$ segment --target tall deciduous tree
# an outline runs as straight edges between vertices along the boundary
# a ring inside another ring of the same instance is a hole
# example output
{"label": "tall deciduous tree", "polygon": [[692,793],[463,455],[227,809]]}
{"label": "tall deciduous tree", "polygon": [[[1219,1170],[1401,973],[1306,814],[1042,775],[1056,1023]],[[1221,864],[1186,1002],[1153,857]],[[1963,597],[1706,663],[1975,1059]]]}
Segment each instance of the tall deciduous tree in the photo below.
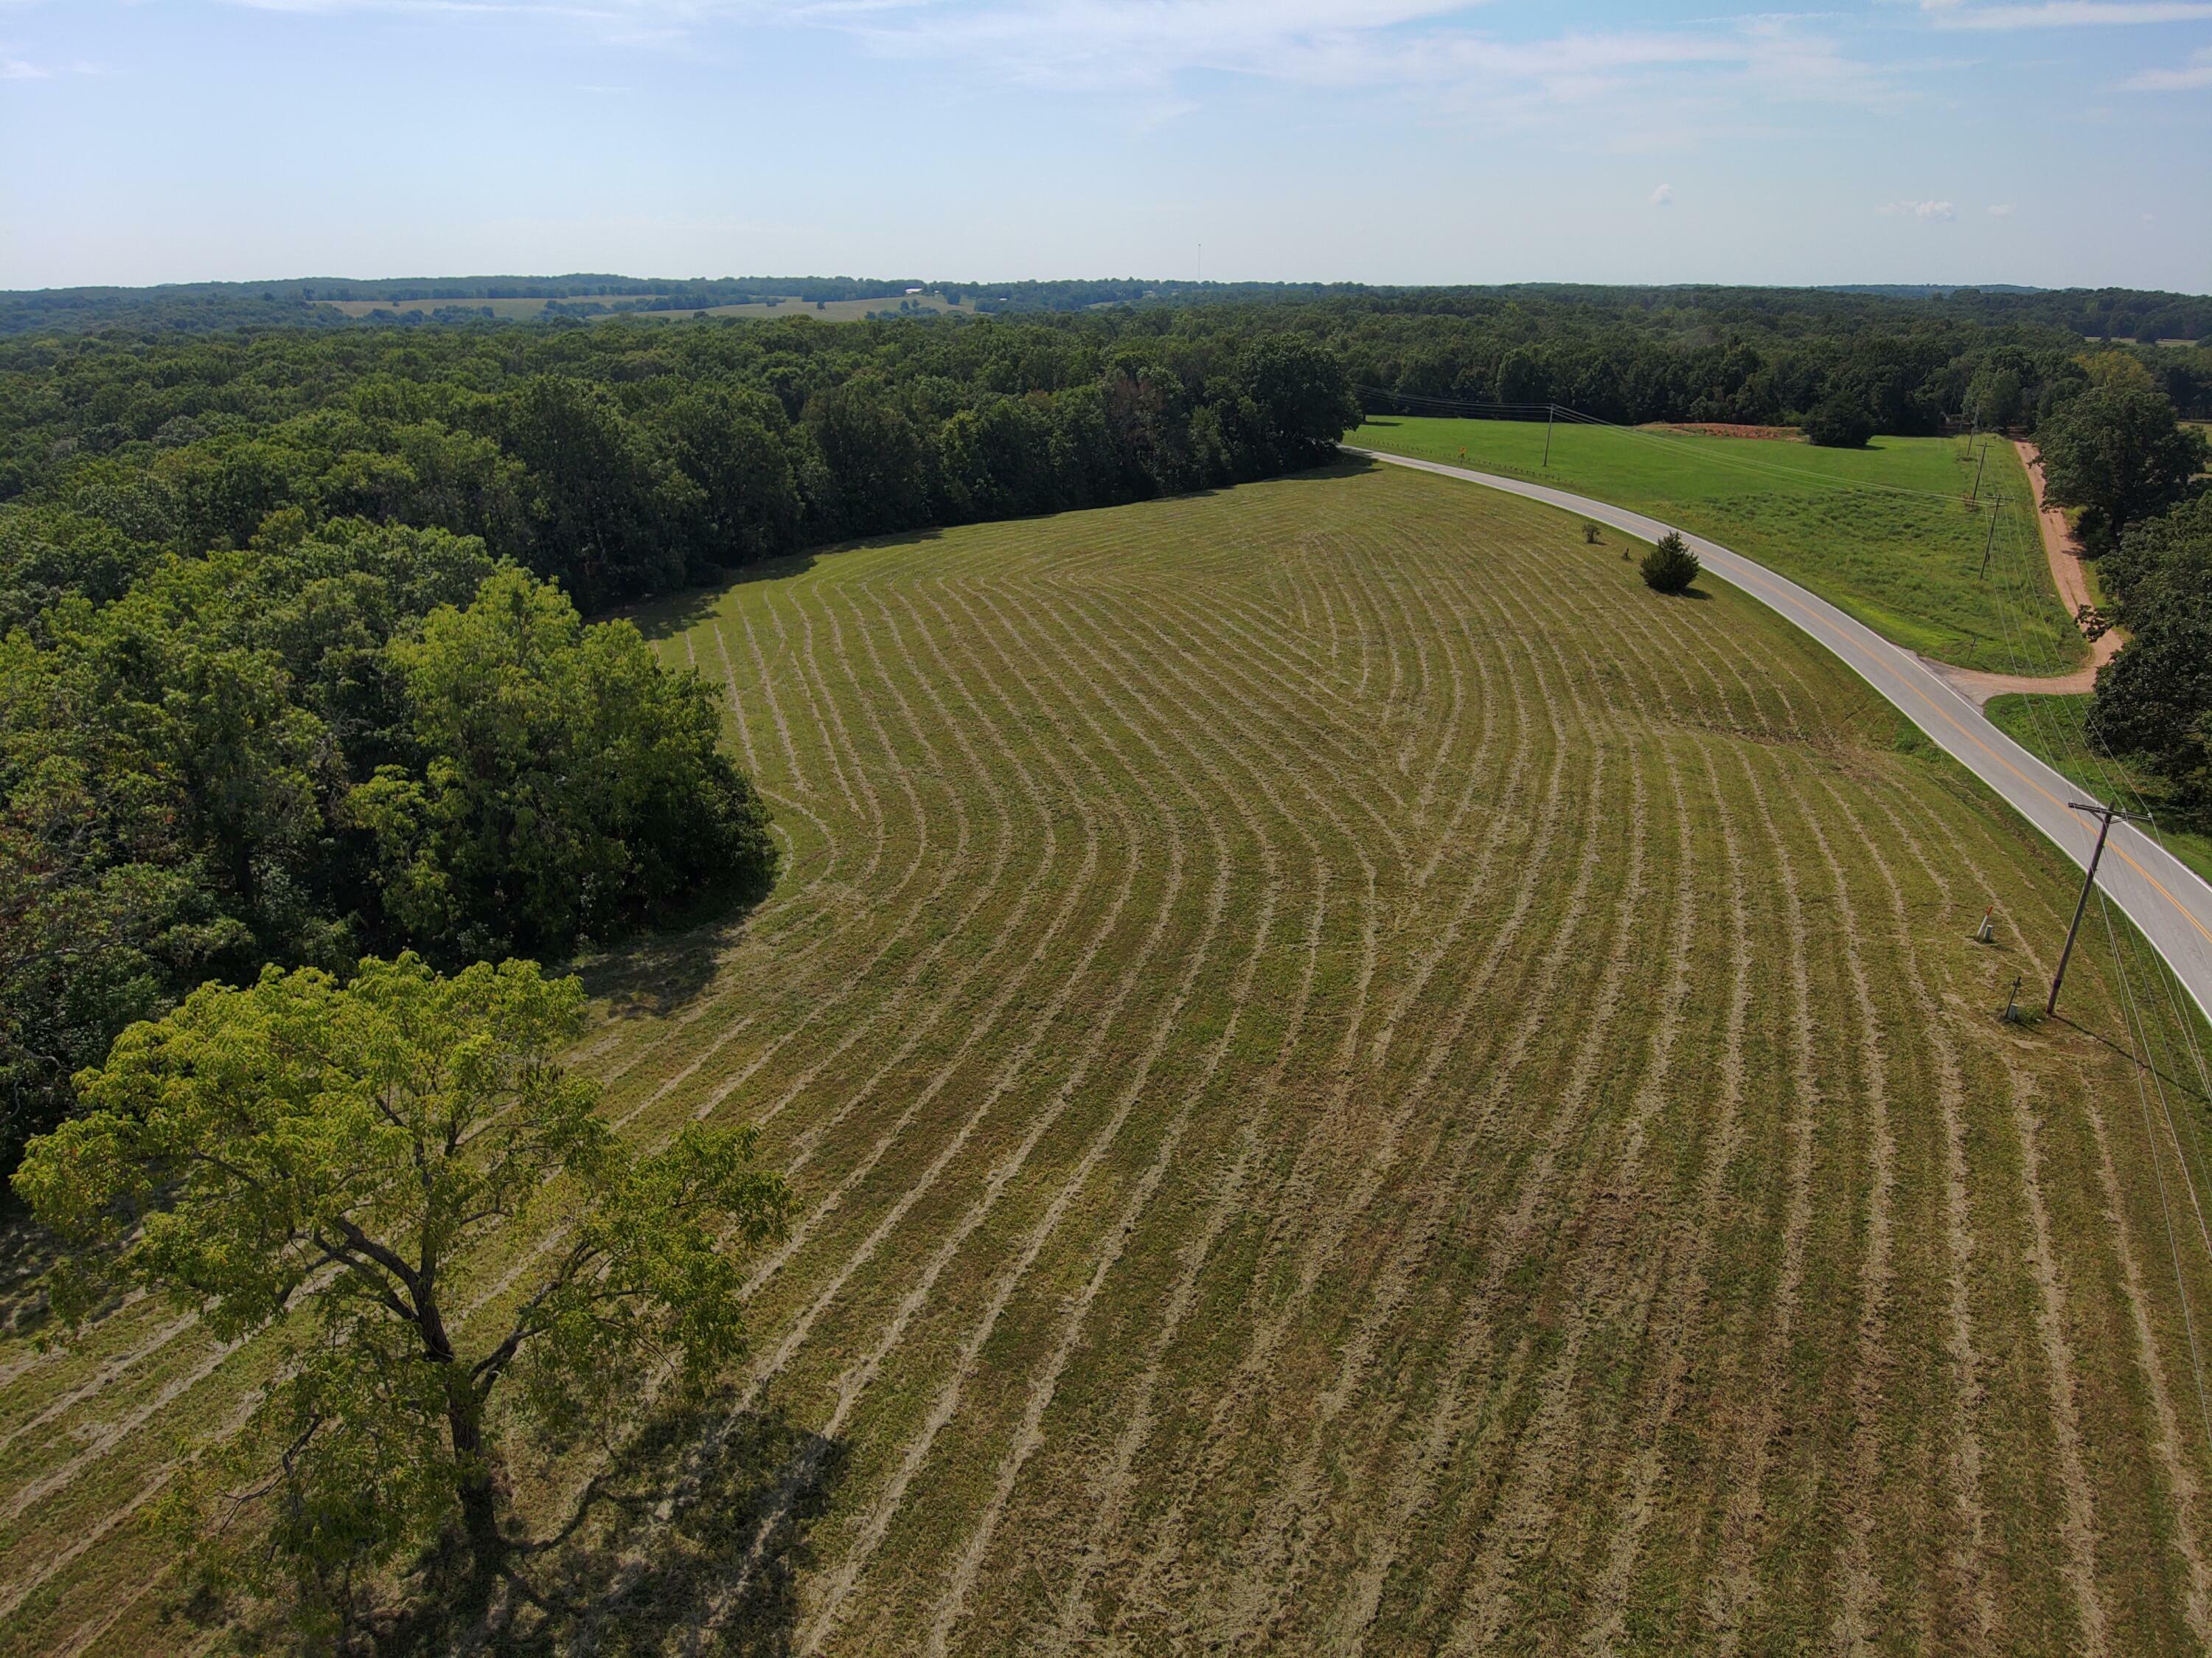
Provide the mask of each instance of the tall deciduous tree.
{"label": "tall deciduous tree", "polygon": [[2121,619],[2132,635],[2126,646],[2100,674],[2090,718],[2093,731],[2112,747],[2148,756],[2174,786],[2182,802],[2198,810],[2212,806],[2212,495],[2206,495],[2132,527],[2103,568],[2108,588],[2118,597]]}
{"label": "tall deciduous tree", "polygon": [[509,568],[488,577],[468,608],[442,607],[425,619],[420,640],[391,648],[404,680],[410,731],[428,760],[420,771],[390,765],[352,792],[352,817],[375,838],[384,873],[386,909],[412,936],[458,955],[495,955],[510,949],[567,949],[581,936],[599,937],[711,892],[759,890],[775,868],[766,808],[747,778],[719,751],[720,715],[714,693],[695,671],[666,671],[626,621],[586,626],[559,589]]}
{"label": "tall deciduous tree", "polygon": [[[750,1133],[690,1126],[662,1152],[638,1154],[594,1114],[595,1088],[563,1071],[556,1055],[580,1031],[583,991],[526,962],[480,963],[449,978],[405,956],[364,961],[349,984],[316,970],[268,971],[249,989],[203,986],[167,1017],[125,1030],[104,1065],[78,1078],[86,1112],[31,1145],[14,1183],[40,1219],[76,1241],[107,1247],[57,1286],[58,1310],[76,1318],[117,1278],[195,1306],[222,1339],[276,1326],[289,1350],[241,1436],[184,1479],[168,1515],[210,1587],[298,1585],[312,1615],[342,1621],[368,1575],[448,1534],[462,1542],[479,1580],[505,1569],[518,1542],[501,1509],[499,1442],[503,1427],[562,1430],[600,1415],[647,1368],[666,1363],[695,1385],[713,1379],[744,1343],[742,1254],[781,1227],[787,1196],[781,1178],[754,1168]],[[466,1252],[483,1234],[527,1213],[545,1247],[520,1248],[514,1287],[475,1310]]]}
{"label": "tall deciduous tree", "polygon": [[2206,465],[2207,446],[2203,433],[2179,424],[2174,406],[2165,394],[2146,385],[2115,376],[2065,402],[2038,427],[2047,491],[2052,501],[2082,509],[2079,527],[2085,545],[2095,550],[2109,550],[2136,522],[2177,500],[2196,472]]}
{"label": "tall deciduous tree", "polygon": [[1358,424],[1362,416],[1342,361],[1336,353],[1296,334],[1263,336],[1245,352],[1241,368],[1243,386],[1259,413],[1262,442],[1279,466],[1308,466],[1332,454],[1343,433]]}

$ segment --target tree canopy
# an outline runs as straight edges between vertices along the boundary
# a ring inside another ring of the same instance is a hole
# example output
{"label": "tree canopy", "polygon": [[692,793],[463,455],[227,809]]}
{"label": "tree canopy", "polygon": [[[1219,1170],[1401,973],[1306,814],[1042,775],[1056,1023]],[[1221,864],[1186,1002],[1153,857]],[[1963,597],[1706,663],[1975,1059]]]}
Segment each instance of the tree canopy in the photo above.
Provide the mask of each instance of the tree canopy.
{"label": "tree canopy", "polygon": [[2078,529],[2086,546],[2100,552],[2117,545],[2130,526],[2174,503],[2207,460],[2207,443],[2203,433],[2179,424],[2173,404],[2143,377],[2108,379],[2061,405],[2038,429],[2048,495],[2053,501],[2081,509]]}
{"label": "tree canopy", "polygon": [[[145,1287],[197,1309],[225,1339],[277,1326],[286,1356],[243,1435],[186,1475],[169,1509],[182,1547],[210,1587],[296,1588],[316,1630],[350,1617],[368,1577],[451,1535],[479,1575],[499,1571],[519,1542],[500,1508],[500,1437],[524,1424],[563,1432],[593,1418],[656,1365],[703,1386],[743,1347],[743,1254],[781,1228],[788,1200],[781,1178],[753,1168],[750,1133],[690,1125],[662,1151],[635,1151],[595,1114],[596,1090],[556,1061],[580,1029],[583,990],[527,962],[479,963],[448,978],[404,956],[362,961],[347,984],[318,970],[268,971],[246,989],[202,986],[166,1018],[126,1028],[105,1063],[80,1078],[85,1112],[31,1145],[13,1182],[38,1218],[88,1251],[60,1281],[58,1310],[76,1318],[115,1283]],[[552,1246],[524,1256],[511,1289],[465,1314],[469,1247],[488,1230],[528,1210]]]}
{"label": "tree canopy", "polygon": [[2131,633],[2128,643],[2099,676],[2090,722],[2095,735],[2117,750],[2143,754],[2172,783],[2182,804],[2200,812],[2212,808],[2212,492],[2130,528],[2103,564],[2104,583],[2118,602],[2119,619]]}
{"label": "tree canopy", "polygon": [[719,749],[720,704],[699,676],[666,674],[629,622],[587,626],[560,591],[510,568],[488,578],[466,609],[445,605],[425,619],[419,636],[390,652],[402,687],[405,733],[427,762],[418,769],[388,764],[350,793],[347,815],[371,833],[383,877],[385,910],[410,936],[463,957],[568,947],[580,938],[603,937],[707,894],[763,889],[775,868],[766,809],[749,782]]}

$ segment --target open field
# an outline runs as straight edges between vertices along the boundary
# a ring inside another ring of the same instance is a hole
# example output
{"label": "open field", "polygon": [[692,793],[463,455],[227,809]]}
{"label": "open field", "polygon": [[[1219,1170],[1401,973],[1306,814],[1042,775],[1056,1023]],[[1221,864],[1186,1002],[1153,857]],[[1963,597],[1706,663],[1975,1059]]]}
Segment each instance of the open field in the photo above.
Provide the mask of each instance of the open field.
{"label": "open field", "polygon": [[[509,319],[527,319],[540,316],[550,302],[544,298],[507,298],[500,299],[440,299],[410,300],[376,299],[318,302],[353,318],[363,318],[382,310],[397,315],[416,314],[427,316],[437,309],[457,307],[478,311],[488,309],[496,316]],[[636,301],[654,296],[633,294],[563,296],[558,303],[571,304],[593,302],[610,305]]]}
{"label": "open field", "polygon": [[[842,322],[863,320],[872,314],[896,314],[902,297],[947,314],[977,315],[971,305],[949,303],[941,294],[933,293],[908,296],[829,301],[815,303],[792,297],[773,305],[763,302],[708,307],[706,314],[712,317],[767,318],[806,315],[819,320]],[[690,317],[696,313],[682,311],[649,314],[664,317]]]}
{"label": "open field", "polygon": [[[661,653],[731,688],[730,741],[775,800],[789,868],[751,917],[597,964],[604,1021],[576,1056],[627,1132],[656,1143],[693,1118],[754,1120],[799,1198],[793,1236],[758,1265],[754,1354],[703,1414],[644,1399],[605,1490],[642,1502],[595,1510],[550,1568],[592,1611],[549,1632],[547,1648],[776,1651],[1426,1651],[2184,1653],[2212,1642],[2212,1421],[2191,1349],[2212,1307],[2197,1050],[2129,932],[2094,911],[2061,1021],[2008,1027],[1991,1010],[2049,971],[2076,889],[2071,867],[1778,618],[1729,588],[1662,600],[1571,518],[1442,479],[1351,466],[1212,496],[906,538],[799,561],[647,616]],[[162,1560],[132,1525],[178,1442],[220,1429],[270,1363],[260,1344],[226,1352],[174,1310],[137,1301],[58,1353],[0,1345],[0,1646],[130,1653],[183,1642],[155,1624]],[[589,1442],[513,1470],[520,1505],[549,1524],[608,1455]],[[535,1242],[520,1227],[471,1269],[478,1308],[510,1297]],[[1968,942],[1993,901],[1998,943]]]}
{"label": "open field", "polygon": [[1552,432],[1549,468],[1543,467],[1544,424],[1393,417],[1371,419],[1347,440],[1365,447],[1530,478],[1631,508],[1711,537],[1800,582],[1895,643],[1948,663],[2004,672],[2058,672],[2087,660],[2082,641],[2055,594],[2037,546],[2027,477],[2007,443],[1989,442],[1981,495],[1999,494],[2009,510],[1997,533],[1997,555],[2021,560],[2020,594],[1978,576],[1990,521],[1963,505],[1977,470],[1963,439],[1879,437],[1865,450],[1561,424]]}

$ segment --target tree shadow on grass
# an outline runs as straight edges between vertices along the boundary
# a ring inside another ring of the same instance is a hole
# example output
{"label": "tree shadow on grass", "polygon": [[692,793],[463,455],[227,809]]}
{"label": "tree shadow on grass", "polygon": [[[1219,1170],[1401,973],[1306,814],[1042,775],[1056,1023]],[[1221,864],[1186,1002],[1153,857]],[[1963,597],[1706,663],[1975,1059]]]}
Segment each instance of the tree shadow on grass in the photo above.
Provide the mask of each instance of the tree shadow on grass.
{"label": "tree shadow on grass", "polygon": [[772,882],[707,888],[691,905],[662,915],[655,923],[598,954],[579,957],[568,964],[592,997],[608,1003],[611,1016],[620,1019],[665,1018],[685,1007],[712,987],[726,959],[742,943],[752,911],[773,888]]}
{"label": "tree shadow on grass", "polygon": [[611,1018],[627,1020],[669,1017],[705,993],[718,977],[723,958],[742,939],[744,916],[695,927],[681,932],[647,935],[603,955],[573,964],[590,997],[607,1003]]}
{"label": "tree shadow on grass", "polygon": [[595,1482],[570,1536],[519,1564],[528,1592],[512,1597],[513,1615],[485,1626],[481,1602],[465,1596],[427,1600],[380,1633],[374,1649],[384,1658],[409,1658],[462,1648],[542,1658],[586,1652],[605,1658],[674,1651],[783,1655],[793,1649],[800,1576],[814,1564],[810,1530],[844,1473],[845,1445],[797,1427],[781,1411],[735,1411],[726,1399],[661,1410]]}
{"label": "tree shadow on grass", "polygon": [[34,1222],[10,1192],[0,1187],[0,1334],[15,1337],[36,1335],[49,1324],[51,1314],[45,1277],[61,1253],[55,1237]]}
{"label": "tree shadow on grass", "polygon": [[757,582],[781,581],[805,572],[813,566],[817,553],[830,549],[817,548],[733,567],[714,581],[618,607],[595,617],[594,620],[629,619],[651,642],[676,637],[714,618],[723,595],[737,588]]}

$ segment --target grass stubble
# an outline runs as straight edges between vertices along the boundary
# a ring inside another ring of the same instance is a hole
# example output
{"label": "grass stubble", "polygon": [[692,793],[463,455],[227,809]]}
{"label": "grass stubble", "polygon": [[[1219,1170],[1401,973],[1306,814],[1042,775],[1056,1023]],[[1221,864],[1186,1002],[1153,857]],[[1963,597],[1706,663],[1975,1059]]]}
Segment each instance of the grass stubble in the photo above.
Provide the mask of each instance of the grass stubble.
{"label": "grass stubble", "polygon": [[[793,1235],[756,1265],[755,1348],[632,1525],[586,1513],[568,1587],[599,1607],[548,1641],[647,1651],[692,1637],[806,1652],[1288,1647],[1346,1651],[2194,1650],[2205,1643],[2203,1441],[2177,1295],[2209,1307],[2203,1247],[2169,1259],[2157,1179],[2206,1173],[2137,1104],[2112,962],[2090,949],[2063,1021],[2012,1030],[1990,1016],[2014,972],[2038,978],[2072,896],[2066,863],[1775,619],[1728,588],[1662,601],[1571,519],[1442,479],[1353,468],[1218,495],[837,551],[653,619],[661,650],[731,692],[731,737],[775,803],[788,872],[753,916],[594,967],[616,990],[577,1056],[625,1132],[653,1143],[695,1118],[756,1121],[799,1199]],[[139,1299],[55,1352],[0,1351],[0,1643],[58,1653],[170,1644],[157,1549],[130,1521],[179,1446],[225,1429],[270,1373],[266,1343],[225,1350],[161,1302]],[[518,1459],[517,1503],[551,1525],[626,1454],[619,1436]],[[738,1495],[712,1548],[685,1541],[717,1450],[772,1417],[797,1433]],[[549,1240],[519,1226],[471,1264],[471,1320],[494,1320]],[[1966,942],[1990,900],[2004,923],[1996,948]]]}

